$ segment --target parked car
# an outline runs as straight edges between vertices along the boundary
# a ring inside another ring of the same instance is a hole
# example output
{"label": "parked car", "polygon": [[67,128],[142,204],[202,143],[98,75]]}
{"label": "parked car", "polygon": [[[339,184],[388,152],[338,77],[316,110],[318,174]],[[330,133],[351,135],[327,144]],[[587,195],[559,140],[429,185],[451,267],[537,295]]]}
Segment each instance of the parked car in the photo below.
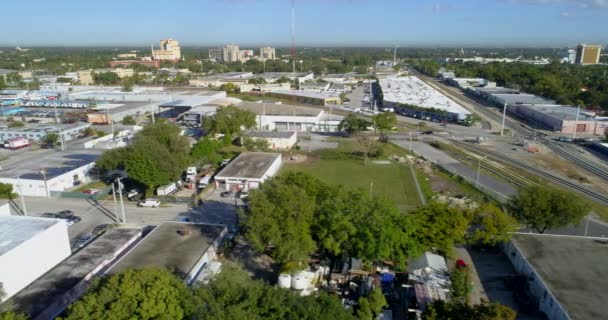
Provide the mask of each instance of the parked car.
{"label": "parked car", "polygon": [[64,210],[57,212],[57,215],[68,216],[76,214],[73,212],[75,211],[69,210]]}
{"label": "parked car", "polygon": [[203,189],[207,187],[211,181],[211,178],[213,178],[209,175],[207,175],[205,176],[199,180],[198,184],[198,188],[201,189]]}
{"label": "parked car", "polygon": [[100,192],[100,190],[98,189],[87,189],[83,191],[82,192],[82,193],[92,195],[94,195]]}
{"label": "parked car", "polygon": [[231,191],[223,191],[225,192],[221,192],[220,195],[222,197],[233,197],[234,195],[235,194]]}
{"label": "parked car", "polygon": [[138,203],[138,206],[143,207],[150,207],[155,208],[160,206],[160,201],[157,199],[153,198],[149,198],[144,200],[143,200]]}
{"label": "parked car", "polygon": [[58,218],[57,214],[55,213],[43,213],[41,216],[41,217],[46,218]]}
{"label": "parked car", "polygon": [[140,196],[140,194],[139,190],[135,189],[131,189],[127,194],[126,193],[127,199],[132,200]]}
{"label": "parked car", "polygon": [[237,194],[237,195],[239,199],[247,199],[248,197],[248,192],[242,191]]}
{"label": "parked car", "polygon": [[434,134],[433,133],[433,131],[429,130],[421,132],[421,134],[426,135]]}
{"label": "parked car", "polygon": [[563,142],[573,142],[573,139],[568,137],[562,136],[558,138],[558,141]]}
{"label": "parked car", "polygon": [[104,233],[108,230],[109,230],[111,226],[108,224],[102,224],[95,227],[92,232],[93,235],[98,236]]}
{"label": "parked car", "polygon": [[76,250],[81,248],[85,246],[91,242],[95,239],[95,236],[91,234],[86,234],[88,235],[82,235],[77,238],[74,243],[72,247],[73,250]]}
{"label": "parked car", "polygon": [[62,219],[66,220],[68,224],[68,226],[80,222],[82,219],[78,216],[73,215],[69,215],[62,218]]}
{"label": "parked car", "polygon": [[224,159],[221,163],[222,168],[224,166],[225,166],[230,163],[231,159]]}

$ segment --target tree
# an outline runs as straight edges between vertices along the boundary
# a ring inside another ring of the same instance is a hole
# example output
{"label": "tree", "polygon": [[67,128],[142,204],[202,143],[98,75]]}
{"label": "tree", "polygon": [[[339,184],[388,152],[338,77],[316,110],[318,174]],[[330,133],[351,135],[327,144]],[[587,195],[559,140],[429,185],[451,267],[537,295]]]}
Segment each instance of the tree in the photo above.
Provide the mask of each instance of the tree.
{"label": "tree", "polygon": [[471,320],[515,320],[517,313],[507,306],[497,303],[489,303],[484,301],[480,304],[472,306],[462,302],[448,302],[437,300],[428,305],[427,309],[422,315],[422,320],[441,320],[448,319]]}
{"label": "tree", "polygon": [[73,80],[71,78],[61,77],[57,77],[56,81],[59,83],[72,83]]}
{"label": "tree", "polygon": [[395,113],[389,112],[383,112],[373,116],[372,121],[376,130],[378,130],[381,132],[389,131],[393,130],[393,129],[397,122],[397,119]]}
{"label": "tree", "polygon": [[183,319],[193,315],[194,307],[189,290],[182,280],[176,277],[167,270],[152,268],[151,269],[129,270],[96,280],[84,296],[68,308],[65,320],[78,319]]}
{"label": "tree", "polygon": [[418,225],[418,228],[415,237],[421,245],[428,249],[436,248],[444,253],[450,253],[454,245],[463,241],[470,222],[470,213],[466,211],[449,205],[445,203],[436,202],[432,202],[424,206],[415,209],[412,213]]}
{"label": "tree", "polygon": [[293,81],[287,77],[283,76],[281,77],[274,82],[277,83],[290,83]]}
{"label": "tree", "polygon": [[[12,199],[13,197],[13,186],[12,184],[4,183],[0,183],[0,198],[8,199]],[[0,293],[2,292],[2,288],[0,285]],[[0,296],[0,301],[1,299],[1,294]],[[0,284],[1,286],[1,282]]]}
{"label": "tree", "polygon": [[121,79],[116,73],[112,72],[103,72],[101,73],[95,73],[93,76],[94,80],[96,84],[107,85],[115,85],[121,83]]}
{"label": "tree", "polygon": [[517,227],[518,227],[517,220],[509,215],[493,204],[485,204],[476,209],[472,223],[475,228],[468,236],[469,242],[479,244],[491,246],[495,246],[508,241],[511,237],[511,233],[516,231]]}
{"label": "tree", "polygon": [[122,124],[125,125],[136,125],[136,121],[135,120],[132,116],[128,115],[122,119]]}
{"label": "tree", "polygon": [[108,133],[102,130],[96,130],[95,132],[97,136],[98,137],[102,137],[108,135]]}
{"label": "tree", "polygon": [[238,93],[239,89],[234,83],[224,83],[226,84],[222,84],[219,88],[221,91],[225,91],[228,93]]}
{"label": "tree", "polygon": [[271,319],[334,319],[341,320],[354,319],[351,313],[343,307],[339,300],[334,296],[330,296],[324,293],[312,296],[300,296],[288,290],[276,288],[258,280],[252,280],[247,272],[229,263],[222,265],[222,271],[209,284],[194,288],[194,297],[196,308],[193,318],[203,320]]}
{"label": "tree", "polygon": [[253,77],[248,80],[248,84],[265,84],[266,82],[265,78],[261,77]]}
{"label": "tree", "polygon": [[358,150],[363,154],[364,158],[364,165],[367,165],[368,156],[378,149],[378,140],[377,136],[369,133],[363,132],[359,132],[354,135],[354,140]]}
{"label": "tree", "polygon": [[131,79],[124,79],[123,78],[121,91],[124,92],[131,92],[133,91],[134,81]]}
{"label": "tree", "polygon": [[310,226],[313,220],[314,204],[312,199],[301,189],[293,185],[289,185],[278,179],[272,179],[265,182],[260,189],[251,192],[249,198],[249,213],[243,218],[243,223],[246,230],[246,234],[254,249],[258,251],[264,251],[268,246],[272,247],[271,256],[282,265],[283,270],[290,271],[305,268],[308,257],[316,248],[310,232]]}
{"label": "tree", "polygon": [[96,135],[95,129],[94,129],[91,127],[87,127],[87,129],[86,127],[84,131],[83,129],[83,134],[85,137],[89,137],[95,135]]}
{"label": "tree", "polygon": [[587,215],[590,209],[589,204],[576,194],[569,192],[551,188],[544,186],[534,186],[520,191],[509,203],[509,210],[513,216],[517,218],[521,223],[524,223],[540,233],[544,233],[547,229],[562,227],[574,224],[579,224],[582,219]]}
{"label": "tree", "polygon": [[243,142],[243,146],[249,151],[267,151],[271,148],[270,147],[268,140],[264,139],[254,139],[247,137],[245,137]]}
{"label": "tree", "polygon": [[241,109],[231,105],[226,107],[219,107],[217,110],[215,115],[211,117],[206,117],[203,126],[207,131],[214,133],[228,134],[234,136],[242,131],[242,129],[251,129],[257,125],[255,114],[248,110]]}
{"label": "tree", "polygon": [[26,126],[24,125],[26,124],[21,121],[10,121],[8,125],[9,128],[18,128]]}
{"label": "tree", "polygon": [[59,143],[59,134],[54,132],[48,132],[42,139],[43,142],[47,145],[51,147],[53,147],[57,144]]}
{"label": "tree", "polygon": [[25,314],[14,312],[16,311],[8,311],[4,312],[0,312],[0,320],[28,320],[28,318]]}
{"label": "tree", "polygon": [[472,290],[469,270],[467,266],[457,266],[450,274],[451,289],[451,300],[465,303],[469,303],[469,294]]}
{"label": "tree", "polygon": [[354,134],[354,133],[367,130],[367,127],[371,124],[367,120],[361,119],[355,115],[350,113],[339,123],[338,130],[347,132],[350,135]]}

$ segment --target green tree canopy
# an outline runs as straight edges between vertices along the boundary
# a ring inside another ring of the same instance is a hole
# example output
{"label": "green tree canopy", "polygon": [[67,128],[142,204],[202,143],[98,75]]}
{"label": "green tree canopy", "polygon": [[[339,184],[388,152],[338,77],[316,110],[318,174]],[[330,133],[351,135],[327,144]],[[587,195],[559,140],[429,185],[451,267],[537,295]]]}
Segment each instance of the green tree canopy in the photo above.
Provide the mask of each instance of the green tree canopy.
{"label": "green tree canopy", "polygon": [[0,312],[0,320],[28,320],[28,318],[25,314],[19,313],[12,311],[8,311],[4,312]]}
{"label": "green tree canopy", "polygon": [[43,142],[48,145],[52,147],[59,143],[59,134],[54,132],[48,132],[42,139]]}
{"label": "green tree canopy", "polygon": [[376,129],[382,132],[388,131],[392,130],[397,123],[397,121],[396,114],[392,112],[383,112],[373,116],[372,121]]}
{"label": "green tree canopy", "polygon": [[125,125],[135,125],[136,123],[135,119],[132,116],[128,115],[122,119],[122,124]]}
{"label": "green tree canopy", "polygon": [[21,121],[12,121],[8,123],[8,127],[11,128],[17,128],[24,127],[25,125],[25,123]]}
{"label": "green tree canopy", "polygon": [[339,123],[338,130],[346,132],[350,135],[354,133],[362,131],[366,131],[368,127],[371,123],[369,121],[359,118],[354,114],[350,113]]}
{"label": "green tree canopy", "polygon": [[107,85],[116,85],[120,83],[121,83],[121,79],[116,73],[112,72],[103,72],[101,73],[94,73],[93,77],[96,84]]}
{"label": "green tree canopy", "polygon": [[517,220],[509,215],[493,204],[484,204],[475,210],[472,223],[475,229],[468,236],[469,242],[474,243],[492,246],[495,246],[501,243],[507,242],[510,238],[512,232],[515,232],[518,226]]}
{"label": "green tree canopy", "polygon": [[255,114],[248,110],[241,109],[232,105],[225,107],[219,107],[217,110],[215,115],[211,117],[206,117],[203,126],[207,131],[214,133],[228,134],[234,136],[242,131],[242,129],[249,129],[254,128],[257,124]]}
{"label": "green tree canopy", "polygon": [[183,281],[165,269],[151,269],[129,270],[98,280],[90,287],[85,295],[67,309],[66,320],[77,319],[184,319],[193,314],[194,308],[190,291]]}
{"label": "green tree canopy", "polygon": [[416,209],[412,213],[419,227],[414,236],[422,246],[428,249],[437,249],[445,253],[451,253],[454,244],[463,242],[468,228],[471,216],[469,212],[455,207],[451,207],[449,204],[438,202],[432,202],[424,206]]}
{"label": "green tree canopy", "polygon": [[472,306],[462,302],[446,302],[438,300],[430,304],[422,316],[422,320],[443,320],[448,319],[471,320],[515,320],[517,313],[507,306],[497,303],[493,303],[483,302],[480,304]]}
{"label": "green tree canopy", "polygon": [[248,80],[248,84],[265,84],[266,82],[265,78],[261,77],[253,77]]}
{"label": "green tree canopy", "polygon": [[509,203],[509,210],[513,216],[517,218],[520,222],[527,225],[541,233],[548,229],[562,227],[574,224],[578,224],[589,212],[590,208],[587,202],[576,194],[569,192],[544,186],[534,186],[520,191]]}

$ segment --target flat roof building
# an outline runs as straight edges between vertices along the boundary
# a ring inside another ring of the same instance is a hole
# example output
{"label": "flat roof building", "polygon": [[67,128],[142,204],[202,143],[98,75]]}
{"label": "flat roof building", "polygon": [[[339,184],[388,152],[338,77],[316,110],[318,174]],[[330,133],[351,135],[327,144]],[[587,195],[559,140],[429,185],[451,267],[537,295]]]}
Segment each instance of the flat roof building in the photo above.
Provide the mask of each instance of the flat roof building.
{"label": "flat roof building", "polygon": [[505,253],[512,263],[517,273],[526,276],[531,293],[536,299],[537,307],[551,319],[563,320],[568,319],[574,319],[589,320],[606,318],[606,303],[608,299],[608,277],[606,277],[606,266],[608,262],[608,256],[605,240],[579,237],[574,237],[544,234],[514,234],[505,248]]}
{"label": "flat roof building", "polygon": [[555,104],[555,101],[550,99],[535,95],[526,93],[506,94],[499,93],[497,94],[491,94],[490,101],[502,106],[506,104],[510,106],[510,105],[521,104],[532,104],[530,105],[539,104],[546,105]]}
{"label": "flat roof building", "polygon": [[[384,108],[394,108],[397,113],[407,113],[403,115],[425,118],[423,114],[418,115],[417,113],[429,113],[429,116],[441,116],[439,112],[445,113],[444,117],[454,121],[463,121],[471,113],[466,109],[433,88],[415,76],[407,76],[405,77],[392,77],[381,79],[379,84],[383,94],[383,104]],[[424,110],[429,108],[429,112]],[[412,115],[408,113],[415,112]]]}
{"label": "flat roof building", "polygon": [[343,118],[342,116],[327,113],[323,110],[316,108],[288,105],[275,103],[243,102],[236,105],[237,107],[254,112],[256,115],[257,129],[265,131],[302,131],[325,132],[337,132],[339,125]]}
{"label": "flat roof building", "polygon": [[27,313],[30,319],[54,319],[72,303],[79,298],[94,277],[99,276],[104,268],[110,264],[132,244],[141,238],[141,229],[122,228],[112,228],[44,274],[14,296],[11,300],[17,310]]}
{"label": "flat roof building", "polygon": [[58,124],[52,125],[48,124],[35,126],[28,126],[20,128],[10,128],[0,129],[0,141],[4,142],[4,141],[20,137],[28,139],[31,142],[39,142],[49,133],[55,133],[60,134],[64,142],[72,140],[76,138],[82,134],[86,128],[91,126],[87,123],[77,123],[73,124]]}
{"label": "flat roof building", "polygon": [[278,80],[282,78],[286,78],[292,81],[297,80],[298,84],[305,81],[314,79],[314,73],[309,73],[287,72],[266,72],[264,73],[256,74],[256,77],[260,77],[265,79],[267,83],[274,83]]}
{"label": "flat roof building", "polygon": [[9,216],[1,215],[0,220],[0,282],[6,295],[3,299],[10,298],[63,260],[71,254],[67,225],[63,220],[43,218],[18,216]]}
{"label": "flat roof building", "polygon": [[181,59],[181,48],[178,41],[173,39],[165,39],[160,41],[160,50],[154,50],[152,46],[152,56],[153,60],[165,60],[176,61]]}
{"label": "flat roof building", "polygon": [[270,149],[275,150],[288,150],[292,148],[297,142],[297,131],[248,131],[245,137],[255,140],[266,140],[268,143]]}
{"label": "flat roof building", "polygon": [[600,135],[604,134],[603,126],[597,126],[606,123],[603,121],[597,121],[595,113],[584,110],[579,111],[577,107],[560,105],[510,104],[507,109],[508,112],[537,125],[541,125],[547,129],[567,134],[571,134],[575,132],[582,134],[587,134],[591,135],[595,134]]}
{"label": "flat roof building", "polygon": [[217,189],[229,191],[245,191],[258,188],[264,181],[276,175],[282,164],[282,156],[278,153],[254,152],[243,152],[234,159],[214,177]]}
{"label": "flat roof building", "polygon": [[149,267],[158,267],[170,270],[188,284],[192,284],[207,265],[216,259],[216,253],[227,231],[226,227],[222,225],[216,225],[167,221],[162,223],[153,230],[141,241],[114,265],[107,273],[114,274],[129,269],[133,269]]}
{"label": "flat roof building", "polygon": [[333,92],[320,92],[297,90],[280,90],[269,93],[270,96],[276,97],[300,103],[307,104],[323,106],[339,105],[341,103],[340,94]]}

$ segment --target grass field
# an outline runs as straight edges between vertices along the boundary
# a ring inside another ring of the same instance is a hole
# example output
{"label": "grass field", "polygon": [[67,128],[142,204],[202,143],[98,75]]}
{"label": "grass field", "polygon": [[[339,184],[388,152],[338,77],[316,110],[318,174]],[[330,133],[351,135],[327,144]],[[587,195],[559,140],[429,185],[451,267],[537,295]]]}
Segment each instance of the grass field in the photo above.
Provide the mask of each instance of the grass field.
{"label": "grass field", "polygon": [[[286,163],[281,171],[302,171],[317,177],[330,184],[341,184],[353,188],[363,188],[367,193],[371,191],[373,195],[382,195],[394,200],[401,210],[405,210],[420,205],[420,199],[409,166],[392,162],[388,164],[373,164],[370,159],[366,166],[361,158],[351,155],[352,147],[349,141],[341,141],[338,149],[325,150],[315,153],[308,154],[308,159],[300,163]],[[389,149],[397,148],[391,145]],[[393,151],[388,154],[395,154]]]}

